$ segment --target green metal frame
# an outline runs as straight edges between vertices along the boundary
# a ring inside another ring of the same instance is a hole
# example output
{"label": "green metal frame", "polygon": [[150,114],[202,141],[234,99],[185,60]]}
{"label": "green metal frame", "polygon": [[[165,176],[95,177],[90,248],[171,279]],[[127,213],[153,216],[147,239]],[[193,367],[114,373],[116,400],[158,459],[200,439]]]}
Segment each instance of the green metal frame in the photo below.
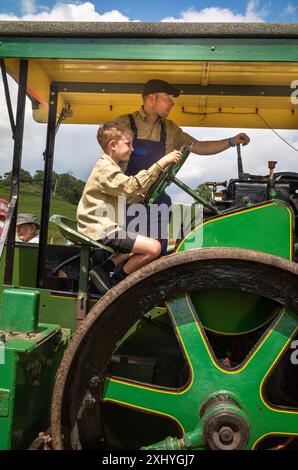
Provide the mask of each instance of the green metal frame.
{"label": "green metal frame", "polygon": [[179,252],[194,248],[199,248],[217,246],[226,247],[243,248],[260,251],[285,258],[290,260],[293,259],[293,233],[295,225],[293,211],[286,202],[278,200],[274,200],[233,211],[220,214],[205,221],[188,234],[178,245],[176,249]]}
{"label": "green metal frame", "polygon": [[0,37],[0,57],[33,58],[97,59],[124,60],[177,60],[216,61],[220,60],[233,61],[298,61],[297,49],[298,39],[244,39],[238,38],[228,39],[224,38],[168,39],[159,38],[155,39],[139,38],[124,39],[118,38],[104,39],[92,38],[54,38]]}
{"label": "green metal frame", "polygon": [[4,450],[15,449],[26,449],[37,436],[38,431],[46,431],[49,425],[49,405],[57,369],[62,359],[63,353],[70,339],[70,330],[61,330],[60,325],[39,323],[38,332],[27,334],[5,332],[4,337],[4,363],[0,365],[0,425],[1,429],[0,436],[0,449]]}

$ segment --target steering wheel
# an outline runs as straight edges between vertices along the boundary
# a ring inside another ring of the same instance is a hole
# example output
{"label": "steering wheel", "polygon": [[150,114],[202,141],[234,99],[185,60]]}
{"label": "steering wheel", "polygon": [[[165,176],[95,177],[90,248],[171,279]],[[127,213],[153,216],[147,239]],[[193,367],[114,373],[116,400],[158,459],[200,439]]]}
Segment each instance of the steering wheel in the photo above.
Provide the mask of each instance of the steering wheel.
{"label": "steering wheel", "polygon": [[163,170],[157,179],[152,185],[147,192],[144,198],[144,204],[153,204],[158,198],[166,188],[172,182],[174,177],[180,169],[184,163],[191,152],[192,148],[192,145],[184,145],[180,150],[182,153],[182,157],[178,163],[173,163],[169,165],[165,168]]}

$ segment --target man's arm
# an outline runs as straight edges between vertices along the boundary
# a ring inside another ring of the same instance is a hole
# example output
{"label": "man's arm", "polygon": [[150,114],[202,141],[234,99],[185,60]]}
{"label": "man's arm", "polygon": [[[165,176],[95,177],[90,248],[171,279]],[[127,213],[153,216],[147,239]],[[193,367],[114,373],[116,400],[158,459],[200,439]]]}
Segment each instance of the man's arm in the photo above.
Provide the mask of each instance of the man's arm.
{"label": "man's arm", "polygon": [[196,154],[203,155],[213,155],[221,152],[225,150],[238,144],[246,145],[249,143],[250,139],[245,133],[241,133],[231,138],[214,141],[196,141],[193,143],[192,152]]}

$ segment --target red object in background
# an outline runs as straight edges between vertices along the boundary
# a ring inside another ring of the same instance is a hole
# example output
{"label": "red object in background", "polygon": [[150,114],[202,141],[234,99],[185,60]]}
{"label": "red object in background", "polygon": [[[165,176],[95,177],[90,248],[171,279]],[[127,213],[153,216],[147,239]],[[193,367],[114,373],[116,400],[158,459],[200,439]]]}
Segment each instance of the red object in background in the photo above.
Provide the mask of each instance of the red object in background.
{"label": "red object in background", "polygon": [[9,203],[5,199],[1,199],[0,197],[0,218],[4,218],[5,219],[7,215],[8,211]]}
{"label": "red object in background", "polygon": [[3,230],[4,222],[8,212],[9,203],[5,199],[1,199],[0,197],[0,238]]}

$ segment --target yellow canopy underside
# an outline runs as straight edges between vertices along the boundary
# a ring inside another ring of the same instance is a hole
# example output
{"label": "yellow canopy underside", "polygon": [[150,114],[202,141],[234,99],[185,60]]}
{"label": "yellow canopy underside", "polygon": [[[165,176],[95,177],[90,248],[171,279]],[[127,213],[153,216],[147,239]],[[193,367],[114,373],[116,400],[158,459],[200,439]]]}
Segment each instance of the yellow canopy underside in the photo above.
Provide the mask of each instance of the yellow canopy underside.
{"label": "yellow canopy underside", "polygon": [[[68,82],[117,83],[121,84],[134,83],[143,83],[152,78],[162,79],[174,84],[185,84],[225,86],[283,86],[289,88],[289,96],[247,96],[243,92],[241,96],[203,95],[183,95],[175,99],[176,105],[169,116],[180,126],[263,128],[267,126],[261,118],[262,116],[272,128],[298,129],[298,106],[292,103],[290,97],[292,81],[298,80],[298,62],[210,62],[188,61],[129,61],[50,59],[30,59],[29,65],[27,93],[35,103],[33,115],[36,122],[47,123],[49,94],[49,89],[51,81]],[[65,106],[70,111],[62,123],[69,124],[99,124],[107,120],[114,119],[119,115],[135,111],[142,103],[140,94],[111,93],[70,93],[66,92],[59,93],[57,118]],[[18,81],[19,59],[5,59],[7,71]]]}

